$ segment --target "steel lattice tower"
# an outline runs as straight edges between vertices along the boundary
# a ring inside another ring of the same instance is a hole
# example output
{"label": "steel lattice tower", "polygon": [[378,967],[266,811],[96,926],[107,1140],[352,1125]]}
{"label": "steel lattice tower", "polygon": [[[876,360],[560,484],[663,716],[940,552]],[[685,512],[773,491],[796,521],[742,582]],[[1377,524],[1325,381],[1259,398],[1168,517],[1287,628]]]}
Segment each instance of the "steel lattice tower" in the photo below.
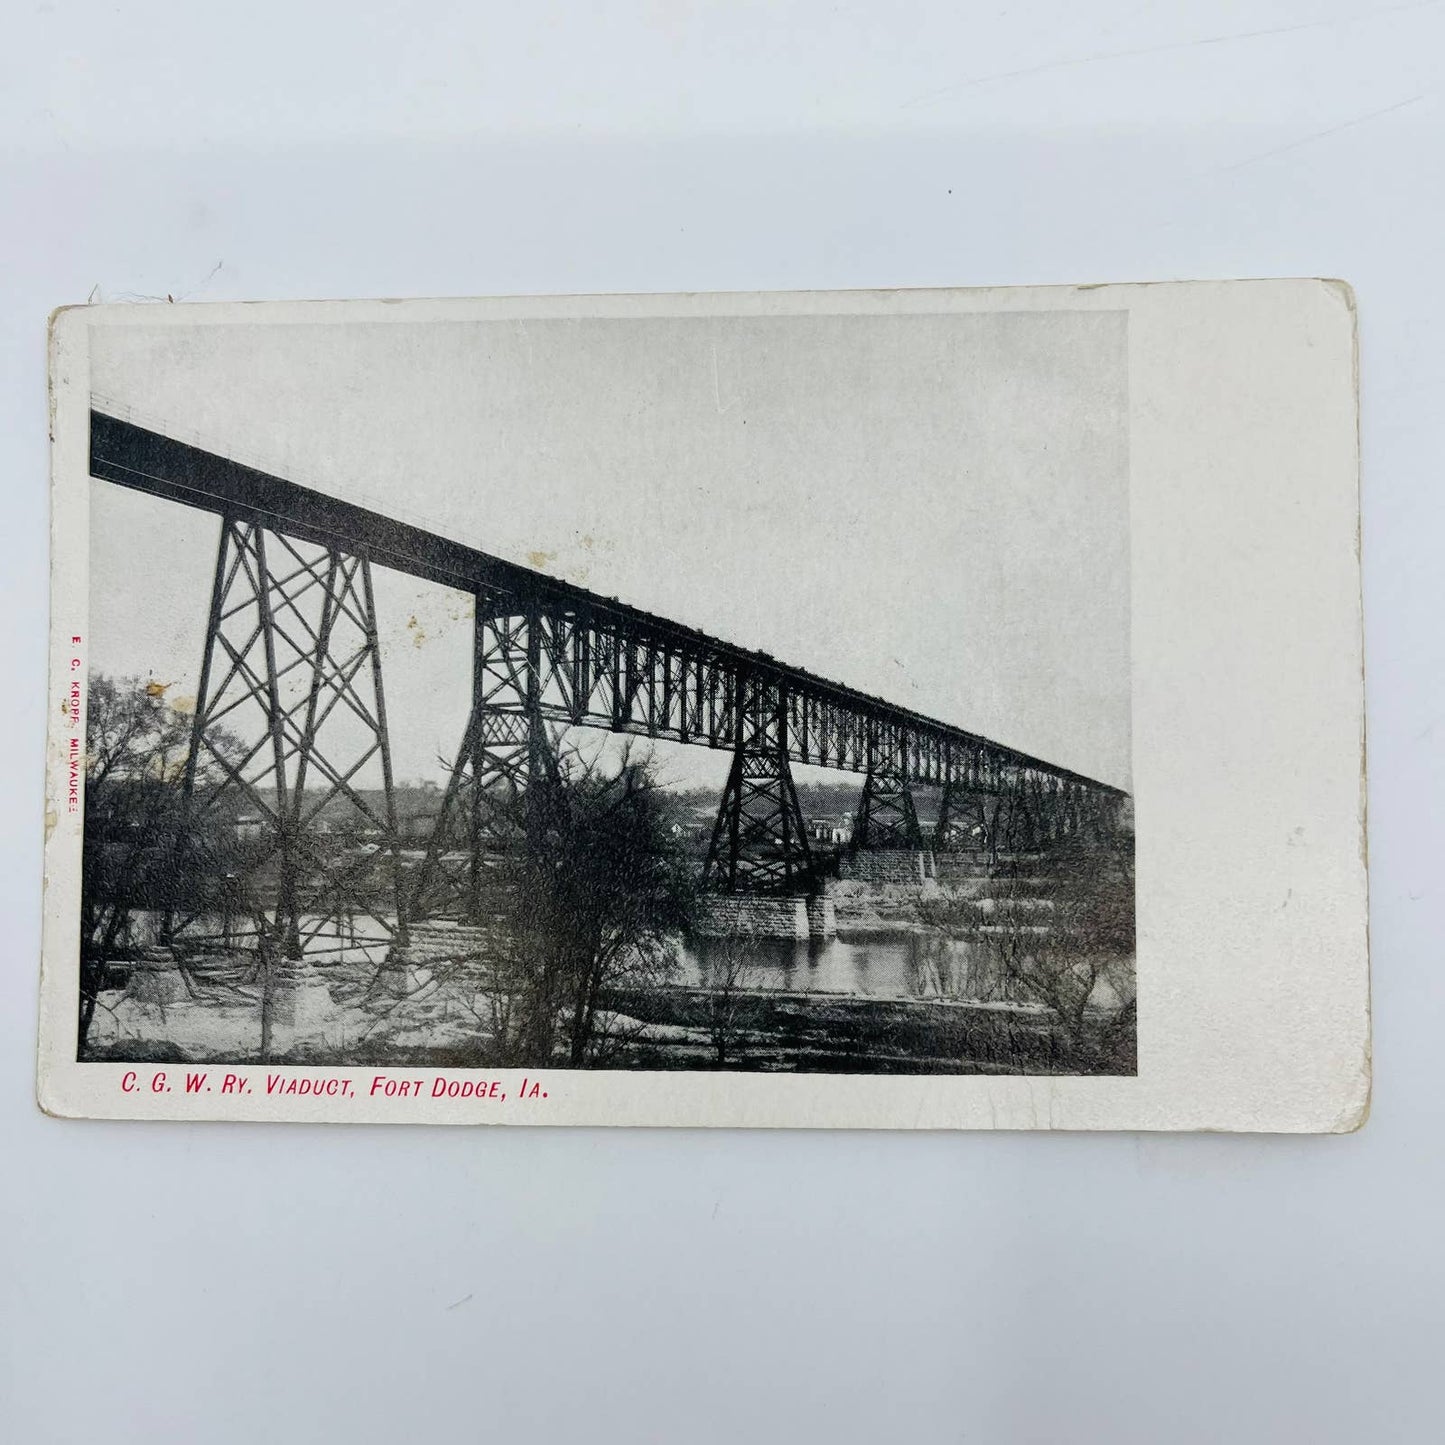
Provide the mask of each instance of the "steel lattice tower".
{"label": "steel lattice tower", "polygon": [[704,884],[725,892],[786,893],[807,890],[813,882],[812,857],[791,773],[788,742],[788,710],[785,686],[745,671],[739,677],[734,699],[734,756],[710,842],[704,874]]}
{"label": "steel lattice tower", "polygon": [[923,841],[908,781],[907,761],[902,741],[889,729],[881,729],[875,725],[870,727],[867,742],[867,767],[864,786],[854,827],[853,847],[863,849],[922,849]]}
{"label": "steel lattice tower", "polygon": [[520,611],[502,595],[481,593],[475,599],[472,703],[469,718],[410,903],[411,918],[456,912],[473,919],[480,913],[487,869],[536,842],[546,822],[549,796],[556,797],[559,783],[556,755],[542,710],[543,629],[535,611]]}
{"label": "steel lattice tower", "polygon": [[[239,852],[231,890],[242,921],[217,935],[208,912],[167,918],[166,937],[189,946],[263,939],[288,958],[382,954],[399,934],[399,862],[393,786],[369,557],[295,539],[224,514],[214,577],[202,669],[183,784],[185,828],[179,847],[193,847],[203,827],[242,829],[241,807],[252,811],[257,836]],[[381,773],[380,798],[356,781],[369,764]]]}

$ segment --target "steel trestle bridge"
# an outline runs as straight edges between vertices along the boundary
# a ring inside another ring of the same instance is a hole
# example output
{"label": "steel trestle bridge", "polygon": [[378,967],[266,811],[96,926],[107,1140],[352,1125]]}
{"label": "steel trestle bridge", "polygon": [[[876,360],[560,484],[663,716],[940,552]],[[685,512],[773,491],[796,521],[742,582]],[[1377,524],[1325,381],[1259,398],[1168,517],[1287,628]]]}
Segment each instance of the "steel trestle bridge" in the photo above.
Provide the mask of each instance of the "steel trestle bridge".
{"label": "steel trestle bridge", "polygon": [[[555,726],[588,727],[732,752],[732,763],[710,840],[704,878],[720,892],[795,895],[813,890],[819,871],[792,780],[793,763],[850,771],[864,778],[851,846],[857,849],[922,848],[924,840],[911,791],[916,784],[942,788],[934,846],[959,838],[1018,851],[1107,837],[1118,828],[1124,792],[988,739],[441,536],[95,410],[91,411],[91,476],[217,515],[222,521],[185,782],[188,805],[204,809],[229,794],[262,821],[279,931],[295,954],[340,947],[338,918],[364,913],[377,941],[403,936],[408,921],[474,910],[489,857],[514,842],[488,798],[522,799],[523,834],[542,816],[530,803],[556,775]],[[471,714],[420,867],[403,879],[371,567],[385,567],[469,594],[475,605]],[[385,904],[377,900],[377,859],[338,861],[316,845],[316,821],[344,798],[382,841],[379,857],[390,870]],[[358,787],[357,774],[380,764],[381,794]]]}

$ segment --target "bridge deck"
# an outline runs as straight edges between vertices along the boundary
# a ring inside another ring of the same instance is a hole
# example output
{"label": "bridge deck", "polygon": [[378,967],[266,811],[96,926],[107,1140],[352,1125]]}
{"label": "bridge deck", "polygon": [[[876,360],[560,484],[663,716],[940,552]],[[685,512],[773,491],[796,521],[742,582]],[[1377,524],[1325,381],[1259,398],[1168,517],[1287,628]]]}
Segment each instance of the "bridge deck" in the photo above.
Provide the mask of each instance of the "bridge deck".
{"label": "bridge deck", "polygon": [[735,747],[736,716],[731,700],[763,686],[783,701],[787,722],[783,744],[791,761],[864,772],[882,734],[901,774],[913,781],[942,783],[966,777],[983,788],[1006,774],[1030,773],[1054,785],[1073,784],[1097,796],[1124,797],[1123,791],[1001,744],[667,619],[98,411],[91,411],[91,473],[96,478],[370,560],[379,565],[483,597],[493,614],[510,612],[539,618],[548,673],[541,711],[563,721],[720,748]]}

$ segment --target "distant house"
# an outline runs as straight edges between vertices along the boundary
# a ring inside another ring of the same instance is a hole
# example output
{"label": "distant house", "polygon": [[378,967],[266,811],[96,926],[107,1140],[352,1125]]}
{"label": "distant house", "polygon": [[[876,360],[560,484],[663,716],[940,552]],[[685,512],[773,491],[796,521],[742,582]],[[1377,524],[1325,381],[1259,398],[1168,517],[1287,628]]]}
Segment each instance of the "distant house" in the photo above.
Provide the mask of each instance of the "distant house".
{"label": "distant house", "polygon": [[970,820],[955,820],[946,827],[943,837],[933,840],[937,846],[949,848],[980,849],[987,845],[987,829],[982,821]]}
{"label": "distant house", "polygon": [[236,839],[242,842],[254,841],[260,838],[265,830],[264,820],[258,815],[252,814],[243,814],[236,817],[233,827]]}
{"label": "distant house", "polygon": [[811,840],[832,845],[845,845],[851,841],[853,826],[853,821],[850,815],[815,817],[808,820],[808,833]]}

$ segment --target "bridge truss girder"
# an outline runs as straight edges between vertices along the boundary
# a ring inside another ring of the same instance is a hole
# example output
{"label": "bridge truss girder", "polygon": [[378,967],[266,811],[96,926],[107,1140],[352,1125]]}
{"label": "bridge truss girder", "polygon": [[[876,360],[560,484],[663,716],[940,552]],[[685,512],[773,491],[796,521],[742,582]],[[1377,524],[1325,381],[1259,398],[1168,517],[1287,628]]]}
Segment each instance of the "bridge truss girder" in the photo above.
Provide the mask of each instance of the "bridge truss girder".
{"label": "bridge truss girder", "polygon": [[[474,703],[458,771],[487,779],[492,772],[539,800],[546,795],[531,786],[550,752],[544,722],[606,729],[736,752],[750,692],[765,688],[776,701],[777,744],[751,748],[749,767],[771,768],[763,790],[788,824],[788,857],[797,809],[788,768],[795,763],[869,774],[869,739],[889,738],[889,763],[865,779],[870,833],[892,809],[903,837],[913,837],[903,796],[915,785],[943,786],[962,779],[973,793],[989,800],[991,847],[1038,845],[1060,837],[1105,836],[1120,826],[1122,791],[769,657],[397,520],[96,411],[91,411],[91,476],[220,515],[228,537],[238,528],[260,528],[330,558],[363,560],[366,604],[356,607],[373,636],[361,665],[374,674],[373,722],[360,724],[377,742],[388,777],[378,831],[394,861],[396,836],[369,574],[372,563],[493,601],[494,618],[527,619],[508,641],[499,623],[483,650],[517,669],[516,648],[525,643],[525,704],[509,671],[510,702]],[[281,872],[305,883],[300,822],[278,801],[273,810]],[[254,689],[262,713],[281,714],[279,753],[290,767],[293,752],[329,758],[329,744],[295,740],[296,718],[258,684]],[[271,666],[333,677],[317,638],[314,662],[281,660]],[[233,785],[242,790],[274,786],[241,777]],[[315,578],[321,596],[346,583]],[[320,685],[326,701],[339,684],[329,681]],[[275,629],[263,624],[259,636],[276,641]],[[283,770],[279,792],[291,795]]]}
{"label": "bridge truss girder", "polygon": [[1118,828],[1111,798],[1067,779],[1056,779],[1041,771],[1013,770],[982,785],[977,779],[953,779],[945,784],[934,834],[934,848],[939,851],[985,851],[996,859],[1000,853],[1035,852],[1066,843],[1099,843]]}

